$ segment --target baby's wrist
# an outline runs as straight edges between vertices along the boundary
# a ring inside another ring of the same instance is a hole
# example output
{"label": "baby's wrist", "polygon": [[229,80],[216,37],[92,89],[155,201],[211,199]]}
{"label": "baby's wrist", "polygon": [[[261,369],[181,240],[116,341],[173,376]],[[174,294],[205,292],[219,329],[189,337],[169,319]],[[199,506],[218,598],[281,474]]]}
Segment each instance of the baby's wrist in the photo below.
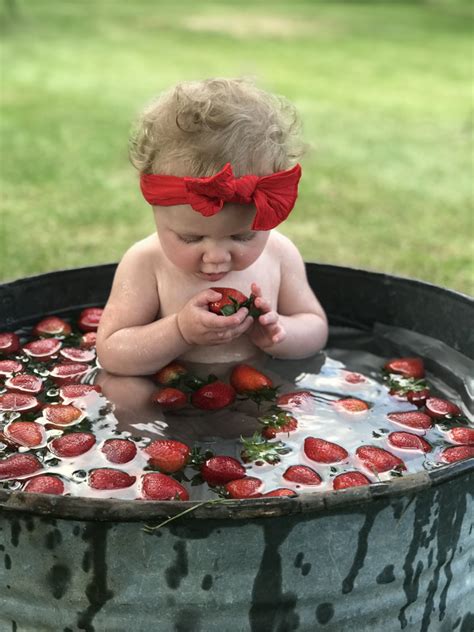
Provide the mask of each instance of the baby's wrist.
{"label": "baby's wrist", "polygon": [[182,326],[181,325],[179,321],[179,314],[176,314],[175,321],[176,328],[179,336],[184,343],[189,346],[192,346],[192,343],[188,340],[183,332]]}

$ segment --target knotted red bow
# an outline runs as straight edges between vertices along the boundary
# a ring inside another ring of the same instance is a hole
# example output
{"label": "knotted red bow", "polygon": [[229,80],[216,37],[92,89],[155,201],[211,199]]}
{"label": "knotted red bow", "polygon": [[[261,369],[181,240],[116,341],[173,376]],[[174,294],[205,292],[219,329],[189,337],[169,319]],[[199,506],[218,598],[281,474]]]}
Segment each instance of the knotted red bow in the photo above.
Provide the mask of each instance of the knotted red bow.
{"label": "knotted red bow", "polygon": [[301,176],[301,167],[298,163],[293,168],[266,176],[245,175],[239,178],[234,177],[231,164],[227,163],[223,169],[212,177],[194,178],[148,174],[142,175],[140,181],[141,190],[145,198],[151,205],[166,206],[189,204],[196,211],[207,217],[218,213],[227,201],[242,204],[255,204],[257,211],[251,229],[256,230],[270,230],[285,220],[293,208],[297,197],[298,182]]}

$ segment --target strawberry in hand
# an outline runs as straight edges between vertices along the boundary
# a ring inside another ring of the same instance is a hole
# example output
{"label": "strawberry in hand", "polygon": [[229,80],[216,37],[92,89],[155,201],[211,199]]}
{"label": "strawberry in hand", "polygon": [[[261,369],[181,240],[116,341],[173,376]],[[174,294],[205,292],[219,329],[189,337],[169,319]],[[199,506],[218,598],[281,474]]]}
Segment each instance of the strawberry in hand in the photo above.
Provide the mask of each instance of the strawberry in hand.
{"label": "strawberry in hand", "polygon": [[209,310],[216,314],[227,316],[237,313],[241,307],[246,307],[250,316],[257,317],[261,314],[261,311],[254,306],[254,295],[252,294],[248,297],[238,290],[233,288],[219,287],[211,287],[212,290],[221,294],[221,298],[219,300],[209,303]]}
{"label": "strawberry in hand", "polygon": [[250,331],[249,336],[250,340],[258,347],[263,350],[281,342],[286,338],[286,332],[281,323],[279,315],[271,306],[269,302],[263,298],[261,289],[256,283],[252,283],[251,287],[255,307],[260,310],[261,314],[256,320]]}

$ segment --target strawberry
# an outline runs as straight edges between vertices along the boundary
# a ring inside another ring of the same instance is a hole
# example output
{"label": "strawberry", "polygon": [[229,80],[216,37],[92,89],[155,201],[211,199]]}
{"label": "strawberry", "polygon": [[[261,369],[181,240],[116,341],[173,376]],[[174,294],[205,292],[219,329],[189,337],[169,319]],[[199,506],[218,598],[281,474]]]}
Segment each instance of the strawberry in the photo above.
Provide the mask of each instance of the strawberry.
{"label": "strawberry", "polygon": [[5,433],[6,437],[15,443],[28,448],[34,448],[40,446],[45,440],[46,436],[44,428],[41,424],[35,422],[21,421],[13,421],[5,427]]}
{"label": "strawberry", "polygon": [[350,471],[337,475],[333,480],[333,489],[336,490],[352,487],[358,486],[362,486],[370,484],[370,480],[363,474],[359,472],[355,471]]}
{"label": "strawberry", "polygon": [[162,385],[169,386],[175,385],[179,380],[181,376],[186,375],[188,372],[187,368],[179,362],[173,361],[161,369],[151,377],[155,382]]}
{"label": "strawberry", "polygon": [[59,477],[51,475],[39,475],[27,481],[22,491],[29,492],[59,495],[63,494],[65,490],[64,483]]}
{"label": "strawberry", "polygon": [[244,478],[246,474],[245,468],[242,465],[237,459],[229,456],[215,456],[205,461],[200,470],[202,478],[211,486],[220,485],[224,485],[229,482],[238,479]]}
{"label": "strawberry", "polygon": [[262,432],[262,434],[265,438],[270,439],[274,438],[279,433],[289,433],[297,429],[298,423],[296,419],[287,412],[276,409],[277,412],[258,418],[258,421],[264,425]]}
{"label": "strawberry", "polygon": [[79,363],[85,363],[92,362],[95,358],[95,351],[92,349],[83,349],[75,347],[63,347],[60,351],[60,355],[67,360],[72,362]]}
{"label": "strawberry", "polygon": [[216,410],[224,408],[228,406],[234,402],[236,394],[233,388],[222,381],[217,380],[209,384],[203,386],[194,392],[191,397],[192,404],[197,408],[205,410]]}
{"label": "strawberry", "polygon": [[10,332],[0,333],[0,354],[8,354],[17,352],[20,348],[20,340],[17,334]]}
{"label": "strawberry", "polygon": [[316,462],[329,464],[344,460],[348,457],[348,453],[345,449],[338,445],[320,438],[307,437],[304,442],[304,451],[306,456],[311,460]]}
{"label": "strawberry", "polygon": [[159,469],[165,473],[171,473],[176,472],[184,468],[188,461],[191,451],[187,445],[178,441],[169,439],[159,439],[152,442],[144,451],[148,455],[150,465]]}
{"label": "strawberry", "polygon": [[0,412],[32,412],[40,408],[41,404],[33,395],[16,393],[11,392],[0,396]]}
{"label": "strawberry", "polygon": [[474,445],[474,428],[464,427],[454,427],[448,431],[448,435],[450,439],[454,442],[467,445]]}
{"label": "strawberry", "polygon": [[43,408],[43,416],[47,422],[54,425],[65,426],[78,422],[84,417],[84,413],[78,408],[70,404],[49,404]]}
{"label": "strawberry", "polygon": [[244,463],[254,462],[258,462],[262,460],[267,463],[274,465],[280,462],[280,456],[290,453],[291,451],[282,441],[268,441],[257,432],[252,437],[246,438],[241,437],[243,448],[240,455]]}
{"label": "strawberry", "polygon": [[71,326],[67,322],[60,318],[55,316],[49,316],[40,321],[32,330],[33,335],[38,336],[57,336],[55,335],[66,336],[72,332]]}
{"label": "strawberry", "polygon": [[43,338],[28,343],[23,346],[23,350],[27,355],[36,360],[43,361],[47,360],[58,353],[62,345],[62,342],[56,338],[52,337],[50,338]]}
{"label": "strawberry", "polygon": [[404,412],[390,413],[386,416],[393,422],[415,429],[421,429],[425,430],[430,429],[433,423],[431,418],[423,412],[413,411]]}
{"label": "strawberry", "polygon": [[253,497],[259,497],[262,495],[257,491],[262,488],[263,484],[262,480],[258,478],[245,476],[245,477],[226,483],[224,487],[230,497],[236,499],[241,499]]}
{"label": "strawberry", "polygon": [[84,309],[81,313],[78,320],[78,327],[84,332],[97,331],[101,317],[103,312],[102,308],[93,307]]}
{"label": "strawberry", "polygon": [[424,388],[417,391],[409,391],[405,394],[408,401],[418,407],[424,406],[426,400],[430,395],[430,388]]}
{"label": "strawberry", "polygon": [[35,456],[28,454],[14,454],[0,460],[0,480],[11,479],[33,474],[37,471],[42,469],[42,465]]}
{"label": "strawberry", "polygon": [[321,484],[322,480],[318,473],[313,469],[307,466],[303,465],[294,465],[287,468],[283,474],[283,478],[289,481],[300,484],[307,485],[317,485]]}
{"label": "strawberry", "polygon": [[426,400],[425,405],[426,411],[429,416],[436,419],[441,418],[448,416],[458,416],[462,414],[458,406],[447,400],[435,397],[431,397]]}
{"label": "strawberry", "polygon": [[276,402],[277,406],[290,409],[310,410],[314,401],[314,395],[309,391],[301,390],[303,391],[296,391],[282,394],[277,397]]}
{"label": "strawberry", "polygon": [[61,387],[59,391],[60,397],[64,400],[72,400],[76,399],[81,398],[88,395],[92,392],[100,393],[102,388],[98,385],[78,384],[66,384]]}
{"label": "strawberry", "polygon": [[246,364],[238,364],[233,369],[230,376],[230,382],[236,392],[240,394],[257,391],[264,389],[273,389],[273,384],[270,378],[251,366]]}
{"label": "strawberry", "polygon": [[116,469],[108,468],[98,468],[89,472],[89,476],[88,483],[90,487],[99,490],[109,490],[127,488],[134,484],[136,480],[136,476],[131,476],[125,472]]}
{"label": "strawberry", "polygon": [[369,408],[368,404],[360,399],[352,398],[344,398],[334,402],[334,406],[340,410],[351,413],[357,413],[366,412]]}
{"label": "strawberry", "polygon": [[151,398],[152,403],[159,404],[164,410],[175,410],[183,408],[187,405],[187,395],[179,389],[172,387],[167,387],[153,392]]}
{"label": "strawberry", "polygon": [[14,360],[0,360],[0,375],[4,375],[9,376],[13,374],[13,373],[17,373],[23,370],[23,365],[21,362]]}
{"label": "strawberry", "polygon": [[87,332],[83,334],[80,340],[80,348],[85,349],[90,349],[96,347],[97,332],[93,331],[90,332]]}
{"label": "strawberry", "polygon": [[298,494],[293,490],[286,488],[278,488],[273,490],[272,490],[264,494],[263,493],[263,497],[296,497]]}
{"label": "strawberry", "polygon": [[227,316],[234,314],[242,307],[247,307],[251,316],[258,317],[262,312],[254,306],[254,296],[252,295],[248,297],[238,290],[233,288],[219,287],[209,288],[221,295],[221,299],[208,304],[209,310],[215,314]]}
{"label": "strawberry", "polygon": [[412,433],[406,432],[393,432],[388,435],[388,440],[391,445],[397,448],[412,450],[420,450],[426,453],[431,451],[432,449],[431,445],[424,439]]}
{"label": "strawberry", "polygon": [[361,374],[356,372],[352,372],[344,371],[343,373],[344,379],[347,383],[354,384],[358,384],[363,383],[367,381],[365,377]]}
{"label": "strawberry", "polygon": [[402,470],[406,470],[406,467],[402,460],[389,452],[381,448],[369,445],[360,446],[356,451],[356,455],[361,461],[370,471],[380,473],[393,469]]}
{"label": "strawberry", "polygon": [[134,442],[126,439],[107,439],[104,443],[101,449],[108,461],[114,463],[121,464],[126,463],[134,459],[137,452],[137,448]]}
{"label": "strawberry", "polygon": [[389,373],[401,374],[403,377],[419,379],[424,377],[425,373],[424,364],[422,358],[412,357],[406,357],[389,360],[384,366],[384,370]]}
{"label": "strawberry", "polygon": [[50,449],[57,457],[67,458],[80,456],[90,450],[94,445],[96,441],[96,437],[92,433],[86,432],[74,432],[55,438],[50,444]]}
{"label": "strawberry", "polygon": [[42,391],[43,387],[43,382],[38,376],[24,373],[25,374],[18,374],[5,380],[5,386],[10,392],[31,394],[35,395]]}
{"label": "strawberry", "polygon": [[440,456],[440,460],[446,463],[452,463],[470,458],[474,458],[474,446],[462,445],[459,446],[451,447],[444,449]]}
{"label": "strawberry", "polygon": [[141,487],[142,497],[149,500],[178,500],[185,501],[189,500],[189,495],[186,489],[178,482],[172,478],[162,473],[155,472],[153,473],[148,473],[142,476]]}
{"label": "strawberry", "polygon": [[90,369],[90,368],[87,364],[79,363],[65,363],[56,364],[50,371],[50,376],[55,383],[59,385],[77,382],[81,380]]}

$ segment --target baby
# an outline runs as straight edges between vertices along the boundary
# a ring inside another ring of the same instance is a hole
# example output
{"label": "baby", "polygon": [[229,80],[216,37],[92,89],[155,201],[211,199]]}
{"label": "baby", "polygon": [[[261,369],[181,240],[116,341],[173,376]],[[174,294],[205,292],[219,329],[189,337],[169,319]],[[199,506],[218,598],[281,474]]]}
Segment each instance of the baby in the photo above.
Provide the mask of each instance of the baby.
{"label": "baby", "polygon": [[[162,95],[144,111],[132,138],[130,159],[139,172],[143,195],[153,208],[156,232],[135,244],[125,253],[117,269],[112,288],[98,331],[97,347],[100,363],[109,372],[119,375],[149,375],[176,358],[193,362],[213,363],[245,360],[262,351],[276,358],[304,358],[321,349],[327,341],[327,320],[324,312],[308,283],[303,260],[294,244],[274,228],[286,218],[294,206],[301,169],[294,161],[302,152],[297,136],[297,118],[291,104],[259,89],[247,80],[212,79],[204,81],[182,83]],[[208,304],[222,298],[215,286],[235,288],[247,296],[252,292],[261,315],[254,319],[245,306],[229,317],[209,311]]]}

